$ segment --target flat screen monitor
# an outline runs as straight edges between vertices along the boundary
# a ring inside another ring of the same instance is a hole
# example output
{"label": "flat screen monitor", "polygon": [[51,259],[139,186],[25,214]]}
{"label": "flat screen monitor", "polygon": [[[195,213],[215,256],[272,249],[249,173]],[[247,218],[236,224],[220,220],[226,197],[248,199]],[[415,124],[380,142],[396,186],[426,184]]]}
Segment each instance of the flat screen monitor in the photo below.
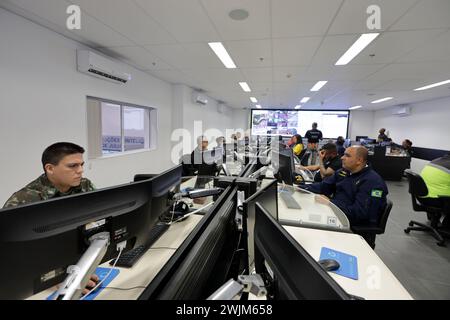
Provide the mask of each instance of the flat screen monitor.
{"label": "flat screen monitor", "polygon": [[236,227],[234,221],[236,210],[236,198],[237,188],[229,186],[215,202],[213,206],[191,233],[139,298],[143,300],[191,300],[206,299],[227,281],[240,275],[245,265],[241,263],[246,257],[247,252],[241,249],[243,236]]}
{"label": "flat screen monitor", "polygon": [[85,193],[48,200],[18,207],[5,209],[0,211],[0,251],[7,259],[0,265],[0,299],[23,299],[55,285],[65,279],[67,266],[76,264],[88,247],[88,240],[91,236],[100,232],[109,232],[111,241],[102,263],[117,256],[116,245],[125,240],[127,241],[125,251],[137,246],[146,244],[150,230],[157,222],[159,216],[151,211],[152,180],[145,180]]}
{"label": "flat screen monitor", "polygon": [[262,275],[267,281],[270,284],[268,298],[278,300],[346,300],[351,298],[323,268],[308,253],[272,216],[258,201],[256,204],[256,218],[254,231],[255,251],[255,265],[256,273]]}
{"label": "flat screen monitor", "polygon": [[248,252],[249,266],[251,267],[254,262],[254,238],[255,212],[255,208],[256,202],[261,203],[272,214],[274,219],[278,221],[278,195],[277,197],[278,184],[276,180],[273,180],[272,182],[259,190],[254,194],[250,197],[246,199],[243,203],[242,207],[244,216],[247,220],[247,224],[248,236],[247,240],[248,244]]}
{"label": "flat screen monitor", "polygon": [[294,182],[295,164],[292,149],[287,149],[279,152],[272,151],[272,164],[274,171],[278,177],[279,181],[292,186]]}
{"label": "flat screen monitor", "polygon": [[295,134],[300,134],[303,138],[307,131],[311,129],[314,122],[318,123],[318,129],[322,131],[324,139],[334,139],[340,136],[345,138],[348,136],[349,114],[349,110],[299,110],[265,109],[252,109],[251,120],[251,134],[264,136],[267,135],[273,136],[274,135],[291,136]]}

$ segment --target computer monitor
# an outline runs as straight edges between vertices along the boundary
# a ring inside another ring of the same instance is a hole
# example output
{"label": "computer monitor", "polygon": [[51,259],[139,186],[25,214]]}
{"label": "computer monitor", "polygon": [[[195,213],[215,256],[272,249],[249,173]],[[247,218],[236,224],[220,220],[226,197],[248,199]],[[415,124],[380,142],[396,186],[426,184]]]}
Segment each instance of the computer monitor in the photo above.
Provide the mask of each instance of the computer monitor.
{"label": "computer monitor", "polygon": [[242,271],[247,252],[241,249],[244,237],[245,231],[239,232],[235,225],[234,221],[236,210],[236,198],[237,188],[231,185],[221,195],[184,242],[138,299],[145,300],[195,300],[207,298],[231,278],[236,278]]}
{"label": "computer monitor", "polygon": [[109,260],[117,256],[116,245],[124,240],[128,241],[125,250],[144,244],[147,240],[150,229],[157,223],[158,214],[151,211],[152,180],[146,180],[80,194],[48,200],[18,207],[5,209],[0,211],[0,251],[7,259],[0,265],[0,299],[23,299],[62,282],[66,276],[67,266],[76,264],[89,246],[88,240],[92,235],[102,232],[110,232],[110,244],[101,262]]}
{"label": "computer monitor", "polygon": [[277,194],[278,190],[278,184],[276,180],[273,180],[272,182],[259,190],[254,194],[243,202],[242,208],[244,217],[244,221],[246,218],[247,224],[248,236],[247,240],[248,246],[248,251],[249,267],[254,263],[254,236],[255,214],[255,206],[256,202],[260,202],[272,214],[274,219],[278,221],[278,198]]}
{"label": "computer monitor", "polygon": [[147,179],[151,179],[152,184],[151,195],[152,199],[151,206],[151,212],[155,215],[161,216],[167,213],[170,209],[173,204],[172,198],[170,200],[170,195],[178,192],[179,187],[181,183],[182,173],[183,170],[181,165],[177,166],[167,170],[160,174],[155,175],[151,174],[139,174],[134,176],[134,181],[138,181]]}
{"label": "computer monitor", "polygon": [[362,139],[367,139],[370,137],[366,136],[356,136],[356,141],[358,142]]}
{"label": "computer monitor", "polygon": [[286,184],[293,185],[294,181],[295,166],[293,154],[292,149],[287,149],[279,152],[272,151],[272,165],[274,169],[274,172],[277,172],[277,175],[280,182],[282,181]]}
{"label": "computer monitor", "polygon": [[270,285],[268,295],[268,299],[285,300],[307,300],[311,299],[316,300],[346,300],[351,298],[323,268],[308,253],[272,216],[258,201],[256,204],[256,219],[254,231],[255,249],[255,263],[256,273],[262,275]]}

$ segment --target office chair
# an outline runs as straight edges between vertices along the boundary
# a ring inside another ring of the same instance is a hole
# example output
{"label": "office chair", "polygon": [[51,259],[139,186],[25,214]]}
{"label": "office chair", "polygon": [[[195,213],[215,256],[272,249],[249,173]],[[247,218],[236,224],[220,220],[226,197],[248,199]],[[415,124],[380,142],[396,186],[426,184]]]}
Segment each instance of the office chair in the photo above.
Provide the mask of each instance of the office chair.
{"label": "office chair", "polygon": [[[418,231],[425,231],[430,232],[437,241],[437,245],[441,246],[445,246],[445,241],[443,236],[450,236],[450,232],[443,230],[439,223],[442,214],[446,213],[448,218],[450,214],[450,197],[439,197],[440,201],[438,200],[431,202],[424,197],[428,195],[428,189],[422,177],[408,168],[405,172],[408,179],[409,185],[409,192],[411,195],[413,210],[416,211],[423,211],[427,213],[427,216],[430,220],[430,225],[411,220],[408,227],[403,231],[408,234],[411,230]],[[417,224],[417,227],[413,226]]]}
{"label": "office chair", "polygon": [[386,226],[389,215],[393,206],[393,202],[389,199],[386,199],[386,205],[381,216],[380,217],[377,226],[355,226],[351,227],[352,231],[356,234],[362,236],[371,247],[373,249],[375,249],[375,240],[377,234],[384,234]]}
{"label": "office chair", "polygon": [[186,154],[182,156],[180,160],[180,164],[182,164],[182,176],[193,176],[196,174],[197,170],[197,169],[192,163],[191,154]]}

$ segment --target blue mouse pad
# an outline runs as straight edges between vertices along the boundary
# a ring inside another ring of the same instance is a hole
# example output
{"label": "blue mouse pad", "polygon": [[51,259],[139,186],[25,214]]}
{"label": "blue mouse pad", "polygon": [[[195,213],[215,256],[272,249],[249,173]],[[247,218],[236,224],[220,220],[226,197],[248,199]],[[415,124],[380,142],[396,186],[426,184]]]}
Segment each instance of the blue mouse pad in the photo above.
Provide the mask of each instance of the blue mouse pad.
{"label": "blue mouse pad", "polygon": [[320,256],[320,260],[329,259],[333,259],[339,262],[340,267],[336,270],[331,272],[356,280],[358,280],[358,276],[357,257],[325,247],[322,247]]}
{"label": "blue mouse pad", "polygon": [[[88,295],[84,300],[94,300],[101,291],[119,274],[120,270],[118,269],[113,269],[106,280],[102,283],[102,285],[93,292]],[[112,268],[106,268],[98,267],[95,272],[95,274],[99,277],[99,281],[102,281],[106,276],[111,269]],[[53,300],[56,294],[56,291],[49,296],[46,300]]]}

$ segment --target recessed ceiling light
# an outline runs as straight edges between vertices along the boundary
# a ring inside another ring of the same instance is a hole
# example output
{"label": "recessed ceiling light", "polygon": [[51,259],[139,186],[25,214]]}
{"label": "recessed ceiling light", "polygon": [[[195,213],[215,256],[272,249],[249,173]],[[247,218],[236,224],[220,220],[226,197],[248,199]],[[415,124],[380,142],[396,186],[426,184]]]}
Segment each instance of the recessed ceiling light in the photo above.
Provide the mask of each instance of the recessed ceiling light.
{"label": "recessed ceiling light", "polygon": [[375,104],[383,102],[390,100],[394,99],[392,98],[394,97],[387,97],[385,98],[373,101],[371,103]]}
{"label": "recessed ceiling light", "polygon": [[249,15],[249,13],[247,10],[243,9],[236,9],[229,12],[229,17],[234,20],[239,21],[241,21],[247,19]]}
{"label": "recessed ceiling light", "polygon": [[362,106],[353,106],[355,107],[350,107],[349,110],[354,110],[362,108]]}
{"label": "recessed ceiling light", "polygon": [[263,107],[260,105],[256,105],[256,108],[261,109]]}
{"label": "recessed ceiling light", "polygon": [[311,89],[310,91],[315,92],[315,91],[319,91],[328,81],[318,81]]}
{"label": "recessed ceiling light", "polygon": [[310,97],[305,97],[299,102],[303,103],[307,103],[310,99]]}
{"label": "recessed ceiling light", "polygon": [[294,108],[297,110],[301,108],[303,106],[299,105],[298,105]]}
{"label": "recessed ceiling light", "polygon": [[351,61],[362,51],[380,34],[378,33],[369,33],[365,34],[362,34],[360,37],[347,51],[336,63],[335,65],[345,65],[349,63]]}
{"label": "recessed ceiling light", "polygon": [[450,80],[445,80],[447,81],[443,81],[438,83],[431,84],[420,88],[414,89],[414,91],[421,91],[429,89],[440,86],[445,85],[450,83]]}
{"label": "recessed ceiling light", "polygon": [[246,82],[239,82],[239,84],[245,92],[251,92],[251,90],[249,86]]}
{"label": "recessed ceiling light", "polygon": [[257,103],[258,102],[256,98],[254,97],[250,97],[250,99],[253,103]]}
{"label": "recessed ceiling light", "polygon": [[208,43],[210,47],[222,62],[225,66],[225,67],[229,69],[233,69],[237,67],[236,66],[231,57],[221,42],[210,42],[212,43]]}

